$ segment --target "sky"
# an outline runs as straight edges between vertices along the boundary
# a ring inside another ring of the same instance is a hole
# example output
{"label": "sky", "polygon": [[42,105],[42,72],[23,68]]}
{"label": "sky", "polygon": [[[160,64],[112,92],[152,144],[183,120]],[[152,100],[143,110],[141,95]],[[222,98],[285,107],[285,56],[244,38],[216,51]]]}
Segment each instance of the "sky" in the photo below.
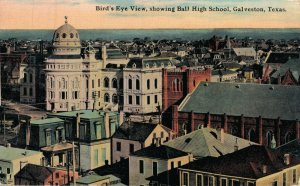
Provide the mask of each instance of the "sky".
{"label": "sky", "polygon": [[[0,0],[0,29],[56,29],[65,22],[64,17],[68,15],[68,22],[78,29],[155,29],[159,28],[180,29],[222,28],[300,28],[300,0]],[[233,7],[260,8],[264,8],[267,12],[238,12],[234,11],[228,12],[206,11],[202,13],[195,11],[177,11],[173,12],[149,11],[145,12],[131,11],[122,12],[118,11],[96,11],[96,6],[109,7],[114,9],[118,6],[130,8],[132,6],[144,7],[148,9],[151,7],[160,8],[171,7],[190,7],[194,6],[201,7],[206,7],[207,11],[211,7],[220,7],[218,8],[229,7],[231,11]],[[284,8],[286,12],[269,12],[269,7],[280,8]]]}

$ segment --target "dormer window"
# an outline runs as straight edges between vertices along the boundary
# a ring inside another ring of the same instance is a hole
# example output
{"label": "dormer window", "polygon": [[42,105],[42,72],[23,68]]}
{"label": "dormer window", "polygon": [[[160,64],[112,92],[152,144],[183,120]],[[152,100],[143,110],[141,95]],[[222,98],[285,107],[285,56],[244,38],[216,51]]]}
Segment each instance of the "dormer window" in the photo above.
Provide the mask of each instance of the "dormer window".
{"label": "dormer window", "polygon": [[168,64],[169,68],[171,65],[170,61]]}
{"label": "dormer window", "polygon": [[56,38],[59,38],[59,33],[56,33]]}
{"label": "dormer window", "polygon": [[70,33],[70,38],[73,38],[74,36],[74,34],[72,33]]}
{"label": "dormer window", "polygon": [[136,64],[134,63],[132,66],[132,68],[136,68]]}
{"label": "dormer window", "polygon": [[64,38],[66,38],[67,34],[65,33],[63,33],[62,36]]}
{"label": "dormer window", "polygon": [[149,64],[146,64],[146,68],[149,68]]}
{"label": "dormer window", "polygon": [[157,66],[156,62],[155,64],[154,62],[153,67],[156,68]]}
{"label": "dormer window", "polygon": [[164,67],[164,63],[161,63],[161,67],[163,68]]}

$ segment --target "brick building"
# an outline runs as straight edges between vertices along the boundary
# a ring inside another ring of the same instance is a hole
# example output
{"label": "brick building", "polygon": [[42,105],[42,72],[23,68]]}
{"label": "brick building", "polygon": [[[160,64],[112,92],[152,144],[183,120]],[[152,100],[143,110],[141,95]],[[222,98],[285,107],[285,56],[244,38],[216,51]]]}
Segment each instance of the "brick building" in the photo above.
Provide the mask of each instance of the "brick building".
{"label": "brick building", "polygon": [[185,131],[190,132],[202,127],[217,128],[223,128],[224,132],[266,145],[270,146],[276,142],[277,147],[294,139],[300,139],[300,127],[299,123],[300,113],[298,107],[300,103],[298,97],[300,94],[300,88],[297,86],[249,84],[227,83],[202,83],[190,94],[185,98],[179,106],[173,105],[171,115],[165,114],[164,118],[173,118],[165,121],[178,136],[183,135]]}
{"label": "brick building", "polygon": [[174,105],[174,104],[178,105],[185,97],[188,94],[192,92],[199,82],[204,81],[210,81],[211,77],[211,69],[204,69],[206,70],[195,68],[188,68],[184,66],[179,69],[173,69],[171,70],[163,69],[162,77],[163,79],[163,83],[162,87],[163,91],[163,95],[162,102],[163,100],[162,110],[163,112],[167,112],[170,110],[170,106]]}

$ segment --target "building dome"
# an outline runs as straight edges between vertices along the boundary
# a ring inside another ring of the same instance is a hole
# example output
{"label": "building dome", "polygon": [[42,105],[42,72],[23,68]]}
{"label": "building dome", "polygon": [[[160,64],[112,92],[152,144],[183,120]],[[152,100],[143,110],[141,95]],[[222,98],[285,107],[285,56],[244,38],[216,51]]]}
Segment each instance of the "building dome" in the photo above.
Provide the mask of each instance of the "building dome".
{"label": "building dome", "polygon": [[[69,49],[68,51],[70,51],[75,48],[80,48],[81,46],[79,35],[78,31],[71,25],[68,22],[67,17],[65,17],[65,24],[61,26],[56,30],[55,31],[53,35],[53,41],[52,39],[54,49],[54,53],[56,51],[66,51],[65,49]],[[56,50],[57,48],[61,48],[63,50]]]}

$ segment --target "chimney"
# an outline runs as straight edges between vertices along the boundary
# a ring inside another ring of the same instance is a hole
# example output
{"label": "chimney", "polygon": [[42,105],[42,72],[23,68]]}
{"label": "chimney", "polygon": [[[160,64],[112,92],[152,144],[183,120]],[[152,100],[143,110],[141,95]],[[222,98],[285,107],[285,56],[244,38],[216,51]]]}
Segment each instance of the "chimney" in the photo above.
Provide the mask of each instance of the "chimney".
{"label": "chimney", "polygon": [[291,160],[291,158],[290,154],[286,153],[288,154],[284,154],[284,161],[285,165],[289,165]]}
{"label": "chimney", "polygon": [[119,126],[121,126],[123,124],[124,120],[124,112],[122,111],[120,111],[119,116]]}
{"label": "chimney", "polygon": [[266,174],[267,172],[267,165],[263,165],[262,170],[263,174]]}
{"label": "chimney", "polygon": [[76,116],[76,138],[79,138],[80,122],[80,113],[77,113]]}
{"label": "chimney", "polygon": [[102,51],[101,49],[102,52],[103,67],[102,65],[103,70],[105,67],[106,69],[106,63],[107,55],[106,46],[102,46]]}
{"label": "chimney", "polygon": [[225,129],[221,128],[220,135],[220,140],[223,145],[224,143],[224,139],[225,137],[224,130]]}
{"label": "chimney", "polygon": [[7,148],[10,148],[11,146],[10,142],[9,144],[8,142],[6,145]]}
{"label": "chimney", "polygon": [[237,139],[236,137],[236,141],[234,147],[234,151],[238,151],[238,147],[239,149]]}
{"label": "chimney", "polygon": [[109,112],[105,112],[104,122],[105,124],[105,128],[106,138],[109,138],[110,136],[110,129],[109,116]]}
{"label": "chimney", "polygon": [[155,145],[157,147],[161,146],[160,145],[160,138],[156,138]]}

